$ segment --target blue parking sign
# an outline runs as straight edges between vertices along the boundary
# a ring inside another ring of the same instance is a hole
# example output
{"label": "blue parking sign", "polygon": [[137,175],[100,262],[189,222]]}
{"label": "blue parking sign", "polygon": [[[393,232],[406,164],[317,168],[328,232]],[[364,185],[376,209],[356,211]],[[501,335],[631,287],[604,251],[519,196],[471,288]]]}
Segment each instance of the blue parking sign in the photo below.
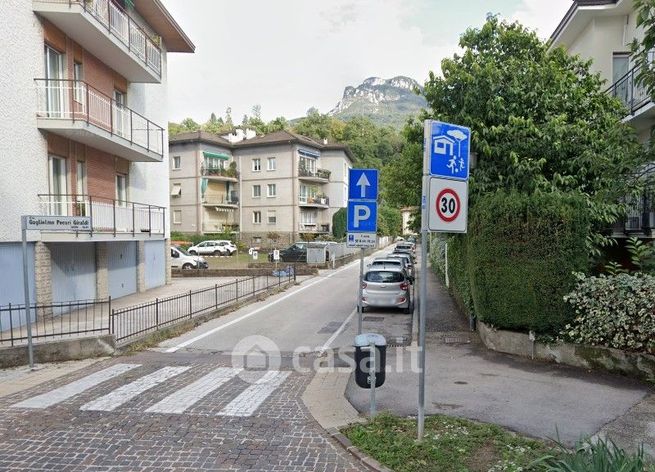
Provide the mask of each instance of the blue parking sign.
{"label": "blue parking sign", "polygon": [[375,233],[377,230],[377,202],[365,201],[348,201],[347,222],[347,232],[352,233]]}
{"label": "blue parking sign", "polygon": [[430,174],[434,176],[457,180],[468,180],[469,174],[469,163],[471,132],[469,128],[457,125],[432,120],[431,125],[430,140],[429,144],[430,148]]}

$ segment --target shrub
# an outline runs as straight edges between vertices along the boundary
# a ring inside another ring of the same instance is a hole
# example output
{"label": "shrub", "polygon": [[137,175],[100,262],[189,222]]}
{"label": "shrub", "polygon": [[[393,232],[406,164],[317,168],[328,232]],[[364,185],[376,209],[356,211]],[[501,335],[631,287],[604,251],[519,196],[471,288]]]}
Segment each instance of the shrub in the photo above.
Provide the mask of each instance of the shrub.
{"label": "shrub", "polygon": [[557,333],[572,317],[562,297],[576,285],[573,273],[585,270],[589,261],[586,240],[590,228],[587,208],[582,197],[558,193],[537,193],[530,195],[514,193],[498,192],[480,197],[472,209],[467,238],[461,237],[452,238],[449,247],[449,261],[453,263],[451,279],[464,292],[469,291],[475,314],[480,320],[500,328],[522,330],[533,330],[540,333]]}
{"label": "shrub", "polygon": [[575,318],[571,323],[566,325],[562,333],[567,338],[575,343],[610,347],[619,349],[644,352],[655,354],[655,276],[637,273],[592,277],[578,276],[578,282],[574,290],[563,298],[575,310]]}
{"label": "shrub", "polygon": [[334,237],[338,240],[345,238],[346,234],[347,224],[347,208],[341,208],[333,215],[332,220],[332,233]]}

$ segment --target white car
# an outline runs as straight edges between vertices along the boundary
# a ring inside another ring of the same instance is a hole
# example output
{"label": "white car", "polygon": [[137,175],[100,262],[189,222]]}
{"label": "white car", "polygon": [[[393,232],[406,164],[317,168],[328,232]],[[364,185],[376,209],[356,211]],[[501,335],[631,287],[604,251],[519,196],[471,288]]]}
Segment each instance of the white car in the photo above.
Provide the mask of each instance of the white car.
{"label": "white car", "polygon": [[237,247],[231,241],[223,240],[208,240],[192,246],[188,249],[189,254],[196,255],[228,256],[233,254],[237,251]]}
{"label": "white car", "polygon": [[179,247],[172,246],[170,249],[171,253],[171,267],[175,269],[204,269],[208,268],[208,264],[205,259],[199,256],[193,256],[186,253]]}

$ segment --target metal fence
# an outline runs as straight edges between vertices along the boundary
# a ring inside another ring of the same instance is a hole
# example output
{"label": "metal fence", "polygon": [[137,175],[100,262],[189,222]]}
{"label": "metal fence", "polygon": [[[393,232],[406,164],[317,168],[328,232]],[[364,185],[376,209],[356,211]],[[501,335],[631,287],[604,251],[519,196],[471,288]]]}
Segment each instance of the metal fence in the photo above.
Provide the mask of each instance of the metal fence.
{"label": "metal fence", "polygon": [[[29,309],[29,317],[31,326],[32,336],[34,341],[90,334],[110,334],[109,328],[109,318],[111,311],[111,298],[104,300],[87,300],[45,304],[32,304]],[[24,304],[0,306],[0,346],[21,344],[27,342],[27,323],[28,315]]]}
{"label": "metal fence", "polygon": [[119,309],[113,309],[110,316],[110,332],[115,335],[117,343],[121,344],[144,335],[195,317],[204,314],[233,305],[278,287],[285,287],[294,282],[295,278],[293,270],[280,270],[277,276],[259,276],[234,280],[236,281],[188,292],[180,295],[157,299],[151,302]]}

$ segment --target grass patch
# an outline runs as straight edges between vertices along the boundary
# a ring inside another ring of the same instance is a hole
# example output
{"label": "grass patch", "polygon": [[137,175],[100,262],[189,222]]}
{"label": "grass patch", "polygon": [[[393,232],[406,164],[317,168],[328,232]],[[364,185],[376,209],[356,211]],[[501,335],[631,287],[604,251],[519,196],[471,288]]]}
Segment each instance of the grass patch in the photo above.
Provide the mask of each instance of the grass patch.
{"label": "grass patch", "polygon": [[176,325],[158,330],[135,342],[131,343],[123,349],[121,351],[122,354],[133,354],[156,346],[166,340],[180,336],[193,329],[198,325],[194,320],[189,320]]}
{"label": "grass patch", "polygon": [[523,437],[507,431],[496,425],[478,423],[462,419],[438,415],[426,417],[424,441],[417,443],[416,420],[396,417],[386,413],[380,413],[373,421],[366,424],[349,426],[342,431],[356,447],[397,472],[419,472],[477,471],[492,472],[528,470],[531,463],[542,457],[553,453],[553,448],[543,442]]}
{"label": "grass patch", "polygon": [[224,269],[243,268],[247,268],[250,262],[267,262],[268,253],[259,253],[259,257],[256,261],[246,252],[242,253],[238,253],[232,256],[205,257],[210,269]]}

